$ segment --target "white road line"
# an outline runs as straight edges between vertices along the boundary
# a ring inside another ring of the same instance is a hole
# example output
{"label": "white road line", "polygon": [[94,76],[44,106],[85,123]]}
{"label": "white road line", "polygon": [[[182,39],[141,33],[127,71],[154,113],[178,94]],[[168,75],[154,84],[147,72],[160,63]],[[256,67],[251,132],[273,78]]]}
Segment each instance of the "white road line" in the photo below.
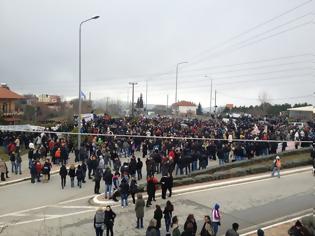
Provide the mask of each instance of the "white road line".
{"label": "white road line", "polygon": [[[297,217],[287,220],[280,222],[264,227],[261,228],[264,230],[265,230],[276,227],[280,225],[287,224],[285,223],[290,223],[298,220],[304,217],[312,215],[312,213],[308,213],[310,214],[307,214]],[[242,236],[246,236],[251,234],[255,234],[257,231],[258,230],[254,230],[243,234],[240,235]]]}
{"label": "white road line", "polygon": [[63,206],[58,205],[54,206],[50,206],[53,208],[68,209],[96,209],[99,207],[91,206]]}
{"label": "white road line", "polygon": [[13,226],[26,224],[31,223],[47,220],[50,220],[60,218],[71,216],[87,213],[91,212],[95,212],[94,208],[93,210],[86,210],[73,213],[66,214],[62,215],[57,215],[45,218],[36,219],[32,220],[24,221],[10,224],[6,224],[9,226]]}
{"label": "white road line", "polygon": [[91,198],[97,195],[93,194],[93,195],[89,195],[84,197],[79,198],[65,201],[61,202],[58,203],[58,205],[70,203],[77,201],[78,201]]}
{"label": "white road line", "polygon": [[0,219],[1,218],[8,216],[12,216],[12,215],[14,216],[16,214],[25,213],[23,212],[33,211],[41,209],[48,207],[49,207],[49,205],[45,205],[43,206],[37,207],[24,210],[14,212],[5,214],[4,215],[0,215]]}

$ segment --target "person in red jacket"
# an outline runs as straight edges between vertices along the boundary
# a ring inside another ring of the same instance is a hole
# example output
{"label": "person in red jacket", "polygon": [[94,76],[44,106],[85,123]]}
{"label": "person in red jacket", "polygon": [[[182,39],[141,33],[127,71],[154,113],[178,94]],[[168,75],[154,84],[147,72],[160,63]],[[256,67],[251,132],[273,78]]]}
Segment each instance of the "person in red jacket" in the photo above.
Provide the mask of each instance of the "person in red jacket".
{"label": "person in red jacket", "polygon": [[40,180],[42,168],[42,165],[40,161],[39,160],[38,158],[35,163],[35,167],[36,171],[37,182],[41,182]]}

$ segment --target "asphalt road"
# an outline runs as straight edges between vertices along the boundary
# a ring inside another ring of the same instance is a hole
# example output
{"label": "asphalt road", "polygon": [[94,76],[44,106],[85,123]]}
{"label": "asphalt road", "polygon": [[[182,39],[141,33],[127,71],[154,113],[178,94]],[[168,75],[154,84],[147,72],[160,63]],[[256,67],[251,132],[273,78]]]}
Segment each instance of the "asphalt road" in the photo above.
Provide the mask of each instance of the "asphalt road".
{"label": "asphalt road", "polygon": [[[266,221],[268,225],[273,220],[285,216],[303,212],[315,207],[315,178],[308,172],[284,176],[279,178],[272,178],[263,180],[211,189],[191,191],[175,195],[170,200],[174,203],[175,213],[179,218],[180,225],[183,225],[188,214],[193,213],[198,223],[198,232],[200,232],[203,216],[210,214],[211,207],[217,202],[221,205],[223,218],[220,234],[224,234],[227,228],[234,222],[239,222],[241,230],[246,231],[263,226]],[[84,184],[82,189],[77,188],[71,189],[68,185],[65,190],[61,190],[59,176],[53,176],[50,183],[39,183],[34,185],[28,182],[24,182],[0,188],[0,225],[4,226],[0,231],[0,235],[23,235],[27,236],[42,235],[94,235],[93,218],[96,208],[90,205],[88,201],[92,196],[94,184],[90,182]],[[132,204],[127,208],[122,209],[118,204],[112,208],[118,214],[114,227],[115,235],[145,235],[145,230],[135,230],[135,217],[134,208]],[[153,217],[154,206],[145,210],[145,227],[147,227],[149,219]],[[164,208],[166,200],[158,199],[156,203]],[[161,228],[165,228],[163,220]]]}

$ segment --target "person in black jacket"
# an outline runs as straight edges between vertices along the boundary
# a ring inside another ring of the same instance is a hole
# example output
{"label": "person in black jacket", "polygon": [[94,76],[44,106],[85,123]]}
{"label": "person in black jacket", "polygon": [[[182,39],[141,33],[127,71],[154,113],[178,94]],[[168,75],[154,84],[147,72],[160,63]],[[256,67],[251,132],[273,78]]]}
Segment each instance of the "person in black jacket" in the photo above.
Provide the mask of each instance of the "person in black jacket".
{"label": "person in black jacket", "polygon": [[63,163],[62,166],[60,168],[59,174],[61,177],[61,186],[63,190],[66,185],[66,177],[68,173],[68,172],[65,165]]}
{"label": "person in black jacket", "polygon": [[82,169],[80,165],[79,164],[76,171],[77,183],[77,184],[79,187],[80,189],[82,186],[83,174]]}
{"label": "person in black jacket", "polygon": [[156,208],[154,212],[154,219],[156,219],[157,223],[156,227],[159,231],[161,227],[161,220],[163,216],[163,213],[161,209],[160,205],[156,205]]}
{"label": "person in black jacket", "polygon": [[114,220],[116,216],[116,214],[114,213],[109,205],[106,206],[105,214],[105,218],[106,232],[106,236],[109,236],[109,231],[111,235],[111,236],[115,235],[113,233]]}
{"label": "person in black jacket", "polygon": [[74,186],[74,179],[76,174],[75,173],[75,168],[74,164],[71,164],[69,170],[68,174],[70,178],[71,182],[71,188],[75,187]]}
{"label": "person in black jacket", "polygon": [[128,199],[129,189],[129,185],[126,179],[124,178],[123,178],[120,185],[121,202],[122,209],[123,208],[128,206]]}
{"label": "person in black jacket", "polygon": [[138,189],[137,182],[135,178],[136,177],[132,177],[131,179],[130,186],[130,193],[132,197],[133,201],[133,204],[135,204],[135,194],[137,193]]}
{"label": "person in black jacket", "polygon": [[100,188],[100,182],[103,174],[103,170],[101,168],[97,168],[96,171],[94,179],[95,183],[94,192],[96,194],[100,194],[99,190]]}
{"label": "person in black jacket", "polygon": [[109,200],[112,196],[112,189],[113,175],[110,168],[108,166],[103,174],[103,179],[105,183],[105,199],[107,199],[107,193],[109,196]]}
{"label": "person in black jacket", "polygon": [[138,160],[136,167],[137,171],[138,180],[141,180],[142,178],[142,171],[143,163],[139,157]]}

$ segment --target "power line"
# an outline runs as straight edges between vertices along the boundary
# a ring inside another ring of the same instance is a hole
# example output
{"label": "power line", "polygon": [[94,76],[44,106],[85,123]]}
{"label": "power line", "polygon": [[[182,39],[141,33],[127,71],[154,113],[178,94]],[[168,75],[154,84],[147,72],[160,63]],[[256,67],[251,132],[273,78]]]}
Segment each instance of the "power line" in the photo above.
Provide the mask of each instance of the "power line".
{"label": "power line", "polygon": [[[308,0],[294,7],[289,9],[278,15],[273,17],[254,26],[230,38],[222,43],[219,44],[214,46],[213,48],[206,50],[198,55],[199,56],[195,56],[198,57],[203,54],[211,52],[234,40],[255,30],[259,28],[284,16],[306,5],[311,3],[314,0]],[[201,61],[201,60],[194,62],[193,63],[194,59],[192,58],[190,61],[190,66],[194,64],[196,64]]]}

